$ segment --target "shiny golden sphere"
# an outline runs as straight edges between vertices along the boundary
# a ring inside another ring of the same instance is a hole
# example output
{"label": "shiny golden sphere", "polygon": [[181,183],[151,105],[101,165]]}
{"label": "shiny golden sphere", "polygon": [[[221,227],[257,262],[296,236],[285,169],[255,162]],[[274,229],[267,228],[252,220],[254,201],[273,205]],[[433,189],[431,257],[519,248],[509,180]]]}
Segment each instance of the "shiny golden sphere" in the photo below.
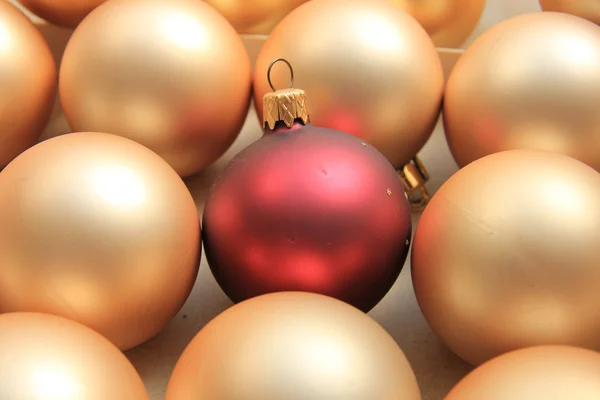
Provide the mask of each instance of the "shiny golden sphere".
{"label": "shiny golden sphere", "polygon": [[430,35],[435,44],[440,47],[448,47],[452,48],[461,46],[474,30],[483,12],[486,2],[485,0],[387,0],[400,7],[417,19]]}
{"label": "shiny golden sphere", "polygon": [[498,357],[477,368],[456,385],[444,400],[532,400],[536,399],[557,400],[596,400],[600,398],[600,354],[593,351],[574,347],[562,346],[540,346],[514,351]]}
{"label": "shiny golden sphere", "polygon": [[92,11],[98,6],[107,0],[19,0],[20,3],[34,14],[47,21],[53,24],[70,28],[74,28]]}
{"label": "shiny golden sphere", "polygon": [[8,313],[0,316],[0,377],[1,384],[0,397],[4,400],[148,400],[149,398],[143,383],[133,366],[123,354],[111,343],[99,334],[84,326],[63,318],[46,314],[26,313]]}
{"label": "shiny golden sphere", "polygon": [[[416,20],[396,6],[384,0],[312,0],[297,8],[277,26],[267,40],[257,59],[254,78],[254,97],[259,116],[263,115],[263,96],[271,90],[267,80],[267,70],[273,60],[280,57],[287,59],[294,68],[295,78],[294,87],[305,90],[308,97],[311,120],[314,125],[339,130],[357,136],[370,143],[386,156],[395,167],[401,167],[414,157],[430,136],[438,117],[443,92],[444,78],[440,59],[430,38]],[[285,65],[279,64],[272,69],[272,79],[276,89],[289,86],[290,74]]]}
{"label": "shiny golden sphere", "polygon": [[371,318],[357,309],[333,298],[304,292],[281,292],[253,298],[231,307],[205,326],[191,342],[177,363],[167,389],[166,400],[187,400],[191,399],[214,400],[305,400],[309,399],[380,400],[420,400],[419,389],[413,372],[404,354],[390,335]]}
{"label": "shiny golden sphere", "polygon": [[0,170],[22,152],[37,142],[50,117],[56,96],[57,74],[56,66],[51,52],[42,35],[22,12],[6,1],[0,1]]}
{"label": "shiny golden sphere", "polygon": [[450,148],[460,167],[489,154],[509,149],[528,148],[557,151],[578,159],[600,171],[600,113],[598,109],[600,102],[600,26],[574,16],[559,13],[541,12],[514,17],[493,27],[478,38],[458,61],[448,80],[444,103],[444,118],[446,133]]}
{"label": "shiny golden sphere", "polygon": [[600,0],[540,0],[540,5],[544,11],[562,12],[585,18],[595,23],[600,25]]}
{"label": "shiny golden sphere", "polygon": [[189,295],[197,274],[200,254],[200,231],[198,214],[193,199],[179,176],[158,156],[137,143],[117,136],[97,133],[75,133],[50,139],[28,150],[13,161],[0,175],[0,312],[29,311],[52,313],[78,321],[101,333],[123,349],[131,348],[154,336],[175,316]]}
{"label": "shiny golden sphere", "polygon": [[600,251],[600,173],[580,162],[561,154],[534,150],[513,150],[488,156],[469,165],[450,178],[433,197],[423,214],[417,227],[412,253],[412,270],[415,293],[426,320],[451,350],[469,363],[478,364],[513,349],[542,344],[565,344],[600,349]]}
{"label": "shiny golden sphere", "polygon": [[223,154],[237,137],[245,120],[250,100],[251,80],[251,66],[242,41],[228,22],[211,7],[199,0],[110,0],[90,14],[75,31],[66,48],[60,71],[60,94],[66,118],[74,131],[90,131],[112,133],[135,140],[159,154],[183,177],[199,172]]}
{"label": "shiny golden sphere", "polygon": [[294,9],[309,0],[254,0],[250,1],[246,0],[204,0],[209,4],[219,11],[234,27],[239,33],[246,34],[269,34],[276,25],[288,14]]}

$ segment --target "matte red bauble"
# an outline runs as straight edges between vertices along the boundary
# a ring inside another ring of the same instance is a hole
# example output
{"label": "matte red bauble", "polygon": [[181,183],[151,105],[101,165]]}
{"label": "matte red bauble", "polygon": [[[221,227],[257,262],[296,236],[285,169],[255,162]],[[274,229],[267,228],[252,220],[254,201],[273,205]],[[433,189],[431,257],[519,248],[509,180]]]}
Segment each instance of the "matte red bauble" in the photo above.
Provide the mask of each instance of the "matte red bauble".
{"label": "matte red bauble", "polygon": [[268,127],[265,136],[238,154],[231,162],[212,188],[205,206],[203,222],[206,256],[215,278],[229,297],[236,302],[266,293],[282,291],[308,291],[335,297],[366,311],[375,306],[384,296],[398,277],[407,256],[411,232],[411,212],[404,188],[394,168],[380,152],[360,139],[345,133],[309,125],[304,91],[290,89],[268,94],[264,98],[265,123]]}

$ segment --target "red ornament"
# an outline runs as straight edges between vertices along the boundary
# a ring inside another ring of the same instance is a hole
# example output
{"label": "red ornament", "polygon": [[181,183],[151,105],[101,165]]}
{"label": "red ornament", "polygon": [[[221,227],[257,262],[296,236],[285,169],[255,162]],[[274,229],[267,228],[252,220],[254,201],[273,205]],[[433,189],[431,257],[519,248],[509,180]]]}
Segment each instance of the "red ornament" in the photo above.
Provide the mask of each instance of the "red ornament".
{"label": "red ornament", "polygon": [[272,102],[280,112],[293,110],[286,118],[288,127],[277,117],[265,122],[276,129],[266,131],[265,136],[241,152],[234,158],[214,185],[206,203],[203,219],[203,234],[206,256],[215,278],[227,295],[236,302],[267,293],[283,291],[307,291],[333,296],[367,312],[381,300],[396,280],[405,262],[411,238],[411,212],[404,188],[394,168],[379,151],[354,136],[329,129],[314,127],[289,117],[299,117],[308,122],[303,91],[289,89],[265,96],[265,103]]}

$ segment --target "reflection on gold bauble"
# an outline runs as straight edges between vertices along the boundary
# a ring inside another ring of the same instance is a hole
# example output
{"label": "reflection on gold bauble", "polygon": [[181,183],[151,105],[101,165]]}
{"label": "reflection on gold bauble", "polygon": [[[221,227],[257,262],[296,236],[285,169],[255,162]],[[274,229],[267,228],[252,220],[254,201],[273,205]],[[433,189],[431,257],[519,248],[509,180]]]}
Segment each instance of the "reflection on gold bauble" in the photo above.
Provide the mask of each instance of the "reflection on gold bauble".
{"label": "reflection on gold bauble", "polygon": [[430,35],[435,44],[440,47],[458,47],[462,45],[472,32],[476,26],[484,10],[486,1],[484,0],[387,0],[400,7],[417,19]]}
{"label": "reflection on gold bauble", "polygon": [[600,24],[600,0],[540,0],[540,5],[544,11],[550,11],[561,12],[570,14],[585,18],[597,24]]}
{"label": "reflection on gold bauble", "polygon": [[122,349],[130,348],[154,336],[174,317],[188,296],[195,281],[200,257],[200,231],[197,210],[189,191],[175,172],[158,156],[135,142],[113,135],[89,133],[75,133],[50,139],[28,150],[13,161],[0,175],[0,312],[23,311],[45,312],[64,316],[89,326],[107,337]]}
{"label": "reflection on gold bauble", "polygon": [[[309,102],[311,120],[314,125],[347,132],[369,142],[386,156],[395,167],[401,167],[414,157],[428,139],[438,118],[444,82],[441,63],[434,46],[424,29],[409,15],[387,1],[357,0],[312,0],[296,9],[276,27],[265,43],[256,63],[254,85],[254,94],[258,115],[262,116],[263,96],[271,90],[267,80],[267,72],[270,62],[282,56],[292,64],[296,78],[294,86],[306,91]],[[276,65],[272,71],[272,79],[276,89],[289,86],[289,71],[286,66]]]}
{"label": "reflection on gold bauble", "polygon": [[47,21],[53,24],[70,28],[75,28],[89,13],[106,0],[19,0],[20,3],[34,14]]}
{"label": "reflection on gold bauble", "polygon": [[111,343],[99,334],[84,326],[63,318],[46,314],[26,313],[9,313],[0,316],[0,383],[0,397],[5,400],[148,400],[148,395],[142,381],[134,368],[124,355]]}
{"label": "reflection on gold bauble", "polygon": [[434,196],[422,216],[416,231],[412,254],[413,283],[419,304],[430,326],[458,356],[475,365],[507,351],[532,345],[561,343],[600,349],[600,246],[600,174],[585,164],[561,154],[534,150],[514,150],[488,156],[469,165],[450,178]]}
{"label": "reflection on gold bauble", "polygon": [[198,172],[214,161],[228,149],[238,135],[246,116],[250,99],[251,79],[251,66],[242,41],[228,22],[211,7],[200,1],[178,0],[112,0],[97,9],[84,20],[75,31],[66,48],[60,71],[60,94],[66,117],[74,131],[95,131],[116,134],[132,139],[148,147],[164,158],[181,176],[188,176]]}
{"label": "reflection on gold bauble", "polygon": [[514,351],[498,357],[486,363],[469,374],[455,386],[444,400],[526,400],[541,399],[596,400],[600,398],[600,354],[590,350],[566,346],[538,346]]}
{"label": "reflection on gold bauble", "polygon": [[246,34],[269,34],[276,25],[288,14],[294,9],[309,0],[254,0],[250,1],[246,0],[204,0],[209,4],[218,10],[234,27],[239,33]]}
{"label": "reflection on gold bauble", "polygon": [[449,146],[460,167],[488,154],[516,148],[533,148],[560,152],[581,160],[600,171],[600,113],[597,108],[600,103],[600,27],[583,19],[560,13],[543,12],[518,16],[500,23],[483,34],[467,49],[454,68],[448,80],[444,103],[444,120]]}
{"label": "reflection on gold bauble", "polygon": [[166,400],[202,399],[207,400],[297,400],[320,399],[369,400],[420,400],[419,388],[412,370],[404,354],[390,335],[367,315],[341,301],[321,295],[296,292],[281,292],[257,297],[240,303],[222,313],[202,329],[189,345],[177,363],[167,389]]}
{"label": "reflection on gold bauble", "polygon": [[52,54],[40,32],[22,12],[6,1],[0,1],[0,169],[7,165],[12,159],[37,142],[50,116],[55,99],[57,74],[56,67]]}

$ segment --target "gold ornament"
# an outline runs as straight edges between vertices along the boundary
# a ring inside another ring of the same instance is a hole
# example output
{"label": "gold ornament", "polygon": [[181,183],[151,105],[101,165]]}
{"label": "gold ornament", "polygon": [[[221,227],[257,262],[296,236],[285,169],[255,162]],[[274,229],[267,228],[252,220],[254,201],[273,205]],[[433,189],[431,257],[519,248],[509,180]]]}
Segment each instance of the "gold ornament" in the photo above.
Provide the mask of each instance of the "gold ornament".
{"label": "gold ornament", "polygon": [[74,28],[92,11],[98,6],[107,0],[18,0],[21,4],[34,14],[51,23],[57,25],[70,28]]}
{"label": "gold ornament", "polygon": [[461,167],[488,154],[510,149],[529,148],[557,151],[578,159],[600,171],[600,113],[597,108],[600,103],[600,26],[567,14],[539,12],[517,16],[500,23],[483,34],[470,46],[459,60],[448,80],[444,103],[444,121],[448,142],[455,159]]}
{"label": "gold ornament", "polygon": [[55,101],[57,78],[56,66],[51,52],[42,35],[22,12],[6,1],[0,1],[0,170],[19,154],[36,143],[49,119]]}
{"label": "gold ornament", "polygon": [[74,131],[95,131],[115,134],[135,140],[159,154],[183,177],[199,172],[223,154],[237,137],[245,120],[250,100],[251,80],[251,66],[243,44],[236,32],[221,15],[202,1],[178,0],[113,0],[100,7],[80,24],[67,45],[60,70],[60,94],[66,117]]}
{"label": "gold ornament", "polygon": [[234,27],[239,33],[246,34],[269,34],[280,21],[294,9],[309,0],[255,0],[251,1],[245,0],[204,0],[209,4],[219,11]]}
{"label": "gold ornament", "polygon": [[488,362],[470,373],[453,388],[444,400],[524,400],[543,399],[596,400],[600,398],[600,354],[590,350],[566,346],[540,346],[514,351],[500,356]]}
{"label": "gold ornament", "polygon": [[50,139],[28,150],[13,161],[0,175],[0,312],[25,311],[44,312],[64,316],[82,323],[101,333],[123,349],[131,348],[154,336],[175,316],[189,295],[197,274],[200,254],[200,231],[198,214],[193,200],[185,185],[175,172],[158,156],[137,143],[117,136],[97,133],[75,133]]}
{"label": "gold ornament", "polygon": [[323,295],[295,292],[280,292],[254,298],[238,304],[222,313],[201,330],[188,346],[178,362],[168,385],[166,400],[202,399],[207,400],[297,400],[320,399],[369,400],[421,400],[415,376],[404,354],[390,335],[370,317],[345,303]]}
{"label": "gold ornament", "polygon": [[461,46],[474,30],[483,12],[486,2],[485,0],[387,0],[409,13],[424,27],[431,37],[436,46],[453,48]]}
{"label": "gold ornament", "polygon": [[148,400],[149,398],[143,383],[135,369],[124,355],[117,348],[101,335],[82,325],[60,317],[45,314],[27,313],[9,313],[0,316],[0,376],[1,385],[0,394],[2,400],[134,400]]}
{"label": "gold ornament", "polygon": [[[295,87],[303,88],[310,99],[311,121],[314,125],[339,130],[360,137],[381,151],[396,168],[401,168],[412,160],[431,135],[439,114],[444,82],[442,66],[434,45],[424,29],[409,15],[387,1],[359,0],[312,0],[297,8],[276,27],[265,43],[256,63],[254,85],[255,104],[259,115],[263,115],[262,99],[271,89],[267,80],[267,71],[271,61],[282,56],[294,66],[296,80]],[[272,69],[271,77],[276,88],[288,87],[289,71],[283,65]]]}
{"label": "gold ornament", "polygon": [[600,174],[585,164],[561,154],[536,150],[513,150],[488,156],[469,165],[450,178],[432,198],[417,227],[412,253],[412,271],[414,288],[421,310],[432,328],[458,356],[475,365],[513,349],[542,344],[567,344],[600,349],[600,264]]}
{"label": "gold ornament", "polygon": [[544,11],[563,12],[584,18],[600,25],[600,0],[540,0],[540,5]]}

